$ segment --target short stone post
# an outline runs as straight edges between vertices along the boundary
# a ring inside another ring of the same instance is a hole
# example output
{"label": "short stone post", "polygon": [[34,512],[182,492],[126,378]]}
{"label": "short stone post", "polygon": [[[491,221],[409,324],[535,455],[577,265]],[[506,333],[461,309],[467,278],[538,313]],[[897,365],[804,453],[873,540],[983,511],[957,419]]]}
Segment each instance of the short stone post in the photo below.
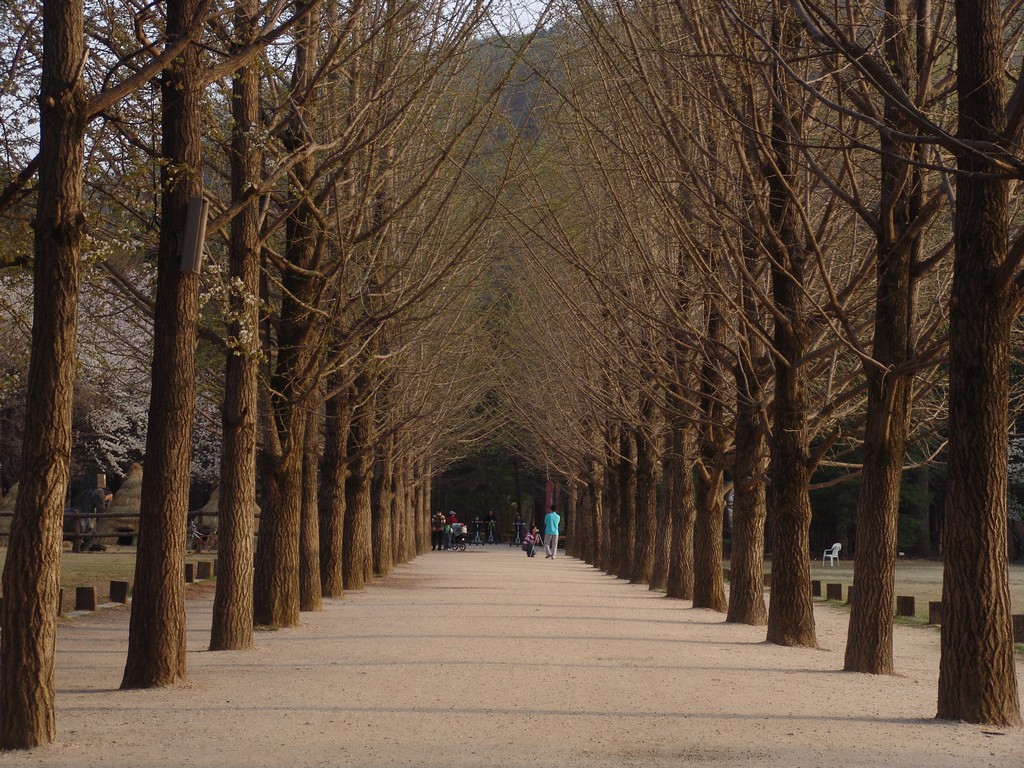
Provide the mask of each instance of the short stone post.
{"label": "short stone post", "polygon": [[1024,614],[1012,614],[1013,638],[1013,643],[1024,643]]}
{"label": "short stone post", "polygon": [[811,583],[812,597],[816,597],[820,598],[822,595],[822,584],[821,580],[812,580]]}
{"label": "short stone post", "polygon": [[942,605],[941,601],[929,601],[929,613],[928,624],[941,625],[942,623]]}
{"label": "short stone post", "polygon": [[185,583],[194,583],[195,579],[195,568],[194,563],[185,563]]}
{"label": "short stone post", "polygon": [[212,575],[212,562],[210,561],[205,560],[197,562],[196,575],[197,580],[211,579]]}
{"label": "short stone post", "polygon": [[827,600],[842,601],[842,584],[838,583],[826,583],[826,596]]}
{"label": "short stone post", "polygon": [[110,581],[109,594],[110,602],[115,603],[126,604],[128,599],[129,583],[125,581],[114,581]]}
{"label": "short stone post", "polygon": [[76,604],[75,609],[79,611],[95,611],[97,606],[95,587],[89,586],[84,587],[76,587]]}
{"label": "short stone post", "polygon": [[896,596],[896,615],[902,617],[911,617],[915,616],[915,596]]}

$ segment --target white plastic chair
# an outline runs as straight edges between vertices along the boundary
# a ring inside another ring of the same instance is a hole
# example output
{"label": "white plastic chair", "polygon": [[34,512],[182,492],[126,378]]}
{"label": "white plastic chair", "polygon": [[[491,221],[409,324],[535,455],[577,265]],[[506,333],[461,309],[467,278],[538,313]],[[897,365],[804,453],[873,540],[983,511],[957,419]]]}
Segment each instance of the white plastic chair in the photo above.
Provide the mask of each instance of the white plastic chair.
{"label": "white plastic chair", "polygon": [[839,559],[839,553],[842,547],[841,543],[836,542],[831,548],[825,550],[823,556],[823,565],[825,564],[825,560],[828,559],[830,567],[835,565],[835,561]]}

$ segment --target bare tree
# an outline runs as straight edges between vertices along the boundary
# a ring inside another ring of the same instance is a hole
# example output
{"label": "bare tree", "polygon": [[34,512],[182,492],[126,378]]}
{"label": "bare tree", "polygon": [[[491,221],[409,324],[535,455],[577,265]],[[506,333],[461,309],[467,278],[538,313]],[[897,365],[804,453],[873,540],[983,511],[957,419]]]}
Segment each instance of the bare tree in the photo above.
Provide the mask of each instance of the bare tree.
{"label": "bare tree", "polygon": [[44,3],[44,35],[41,91],[39,184],[34,229],[34,312],[21,476],[3,576],[2,635],[0,639],[0,749],[24,749],[52,742],[56,736],[54,662],[63,509],[71,444],[71,412],[78,307],[79,259],[85,219],[82,209],[82,169],[86,120],[84,64],[83,6],[76,1],[52,0]]}

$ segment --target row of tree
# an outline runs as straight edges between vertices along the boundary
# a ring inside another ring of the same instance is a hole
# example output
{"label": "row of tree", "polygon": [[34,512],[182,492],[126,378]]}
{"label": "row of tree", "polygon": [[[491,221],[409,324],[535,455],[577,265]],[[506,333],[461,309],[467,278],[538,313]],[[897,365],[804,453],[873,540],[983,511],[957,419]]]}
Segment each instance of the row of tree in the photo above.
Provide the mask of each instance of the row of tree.
{"label": "row of tree", "polygon": [[[521,451],[538,450],[574,490],[568,514],[574,552],[609,572],[726,613],[729,621],[766,625],[769,642],[815,647],[809,564],[810,493],[816,470],[827,469],[832,481],[858,477],[857,558],[845,667],[854,672],[893,673],[892,626],[900,486],[905,468],[942,456],[947,464],[942,652],[937,715],[974,722],[1020,724],[1011,628],[1007,554],[1007,471],[1012,327],[1021,307],[1023,238],[1008,238],[1018,214],[1009,194],[1020,177],[1024,82],[1005,71],[1020,32],[1017,4],[884,2],[837,6],[803,1],[749,2],[594,3],[569,3],[554,33],[533,44],[523,63],[533,72],[541,135],[517,157],[523,168],[502,210],[519,244],[502,305],[505,353],[496,375],[517,421]],[[729,598],[722,580],[723,508],[727,488],[733,491]],[[772,557],[770,605],[762,597],[763,552]]]}
{"label": "row of tree", "polygon": [[[43,0],[38,7],[4,8],[12,23],[3,44],[15,79],[3,105],[39,98],[39,122],[11,123],[0,211],[12,223],[30,219],[35,243],[5,246],[5,280],[24,286],[21,270],[30,265],[33,315],[18,494],[4,570],[0,679],[0,746],[27,749],[55,737],[53,673],[63,509],[68,481],[77,365],[110,359],[103,350],[76,348],[82,276],[114,288],[120,321],[136,323],[109,345],[149,357],[149,371],[131,395],[148,394],[138,547],[123,689],[161,686],[185,680],[184,543],[199,395],[219,405],[219,568],[210,648],[218,651],[251,647],[254,625],[288,627],[305,611],[417,555],[427,544],[431,477],[479,434],[475,289],[493,228],[487,215],[496,198],[477,189],[501,184],[505,171],[485,150],[497,141],[496,111],[509,55],[480,42],[488,20],[485,2],[329,1],[211,3],[206,0],[170,0],[166,6]],[[200,269],[182,259],[188,212],[200,199],[210,205],[206,263]]]}

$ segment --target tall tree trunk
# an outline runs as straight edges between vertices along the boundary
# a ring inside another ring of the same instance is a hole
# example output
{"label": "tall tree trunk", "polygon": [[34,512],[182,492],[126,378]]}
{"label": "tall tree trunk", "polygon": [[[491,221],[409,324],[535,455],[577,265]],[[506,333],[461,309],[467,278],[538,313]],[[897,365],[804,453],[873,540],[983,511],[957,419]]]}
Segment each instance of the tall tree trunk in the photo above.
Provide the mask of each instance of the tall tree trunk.
{"label": "tall tree trunk", "polygon": [[[955,248],[950,325],[949,457],[944,535],[943,617],[937,717],[977,723],[1021,725],[1012,640],[1007,553],[1007,430],[1010,334],[1017,289],[1000,271],[1007,253],[1008,185],[986,161],[968,149],[959,150],[954,236]],[[996,0],[956,0],[959,136],[963,141],[1000,143],[1005,120],[1002,103],[1003,68],[1001,4]]]}
{"label": "tall tree trunk", "polygon": [[667,598],[692,600],[694,592],[694,567],[693,536],[696,513],[695,486],[693,476],[695,441],[692,424],[674,414],[669,449],[666,458],[666,473],[672,472],[674,490],[669,511],[672,516],[671,528],[672,533],[667,590]]}
{"label": "tall tree trunk", "polygon": [[610,431],[610,439],[604,471],[607,503],[606,508],[608,521],[606,538],[607,542],[607,567],[603,570],[612,576],[616,574],[622,556],[621,533],[621,504],[620,500],[621,492],[618,469],[621,460],[617,454],[618,442],[618,429],[613,427]]}
{"label": "tall tree trunk", "polygon": [[[900,487],[910,411],[910,376],[899,368],[912,356],[911,335],[914,290],[911,275],[917,240],[908,233],[915,219],[914,201],[919,194],[914,185],[916,178],[911,163],[912,143],[893,140],[890,130],[880,134],[881,164],[879,230],[877,234],[876,289],[873,360],[864,364],[868,393],[864,446],[864,467],[857,507],[857,553],[853,587],[856,597],[850,616],[844,670],[888,675],[894,672],[892,627],[895,602],[895,576]],[[912,94],[911,81],[915,66],[913,38],[914,28],[906,0],[886,0],[885,24],[886,60],[906,92]],[[885,100],[885,122],[895,130],[907,135],[912,129],[892,100]]]}
{"label": "tall tree trunk", "polygon": [[[739,288],[740,313],[736,330],[738,353],[733,370],[736,387],[736,411],[734,433],[732,547],[731,553],[728,622],[761,625],[767,624],[767,609],[764,598],[764,550],[766,517],[767,427],[764,410],[768,369],[767,349],[759,332],[762,321],[761,307],[758,297],[761,293],[766,271],[759,245],[759,223],[753,219],[743,222],[742,241],[742,257],[745,269]],[[744,205],[750,210],[755,210],[756,181],[744,173],[742,193]],[[749,143],[746,148],[750,168],[757,168],[755,148]]]}
{"label": "tall tree trunk", "polygon": [[590,474],[589,478],[592,514],[592,564],[603,571],[607,569],[607,550],[604,546],[607,521],[605,502],[605,473],[604,468],[600,461],[595,458],[590,461]]}
{"label": "tall tree trunk", "polygon": [[613,549],[618,551],[617,567],[614,575],[626,579],[630,578],[634,567],[636,547],[637,482],[636,463],[637,446],[635,432],[623,426],[619,435],[619,452],[617,472],[619,513],[618,538],[613,544]]}
{"label": "tall tree trunk", "polygon": [[[396,457],[394,477],[392,485],[393,491],[392,516],[392,555],[393,563],[399,564],[407,561],[406,552],[408,544],[411,517],[405,481],[408,463],[406,455],[402,454]],[[397,435],[394,442],[400,443],[400,439]]]}
{"label": "tall tree trunk", "polygon": [[[709,294],[705,296],[706,330],[707,342],[700,370],[701,410],[701,422],[698,428],[700,460],[696,478],[697,513],[694,528],[694,582],[693,607],[725,612],[728,607],[724,589],[722,566],[724,497],[723,491],[725,438],[723,425],[724,411],[722,399],[725,390],[724,377],[715,356],[723,343],[725,327],[717,299]],[[714,270],[715,256],[711,252],[709,262]]]}
{"label": "tall tree trunk", "polygon": [[350,473],[346,481],[346,515],[344,527],[343,568],[345,589],[354,590],[362,589],[373,574],[371,496],[374,459],[372,448],[374,416],[374,410],[369,390],[371,385],[369,373],[364,371],[357,379],[354,389],[354,397],[360,404],[354,413],[348,441],[348,454],[350,458]]}
{"label": "tall tree trunk", "polygon": [[[810,466],[807,421],[806,369],[803,360],[807,347],[808,332],[803,284],[807,255],[799,233],[798,198],[800,188],[798,154],[801,141],[800,86],[787,74],[779,60],[772,59],[773,92],[771,145],[767,173],[769,192],[769,213],[775,236],[766,239],[771,255],[772,295],[776,316],[773,344],[776,358],[769,473],[770,477],[769,500],[773,524],[773,566],[767,637],[768,641],[779,645],[817,647],[810,583],[809,536],[811,509],[809,498]],[[800,26],[787,2],[773,0],[772,43],[780,60],[794,62],[800,50]]]}
{"label": "tall tree trunk", "polygon": [[393,568],[392,549],[392,539],[394,535],[392,510],[393,500],[394,462],[392,436],[387,436],[380,447],[380,456],[376,463],[375,475],[373,480],[372,533],[373,571],[378,575],[386,575]]}
{"label": "tall tree trunk", "polygon": [[346,511],[345,481],[347,470],[346,451],[351,419],[350,390],[341,377],[331,379],[328,385],[333,393],[327,400],[325,406],[325,426],[324,451],[319,516],[320,534],[320,570],[322,593],[324,597],[341,597],[345,588],[342,575],[344,522]]}
{"label": "tall tree trunk", "polygon": [[569,480],[566,485],[567,489],[566,496],[566,521],[562,530],[568,534],[567,540],[566,555],[576,556],[572,549],[578,544],[577,539],[579,535],[578,514],[578,483],[574,480]]}
{"label": "tall tree trunk", "polygon": [[668,473],[667,455],[663,460],[662,503],[657,514],[657,532],[655,544],[655,556],[649,588],[654,591],[667,591],[672,534],[671,501],[675,493],[677,473]]}
{"label": "tall tree trunk", "polygon": [[319,523],[318,517],[319,459],[320,431],[315,411],[310,414],[307,425],[304,449],[299,572],[300,611],[322,611],[322,582],[319,568],[320,564]]}
{"label": "tall tree trunk", "polygon": [[727,621],[752,625],[764,625],[767,621],[767,611],[764,599],[764,531],[766,515],[766,492],[764,479],[767,466],[767,454],[764,425],[760,417],[760,405],[764,390],[752,366],[747,366],[742,360],[736,371],[742,367],[747,369],[744,374],[737,373],[738,392],[733,473],[734,483],[734,497],[732,549],[730,568],[730,583]]}
{"label": "tall tree trunk", "polygon": [[[219,557],[210,646],[210,650],[239,650],[253,647],[253,622],[254,512],[256,507],[256,437],[258,409],[259,234],[259,200],[254,197],[245,202],[232,222],[228,270],[239,288],[230,297],[231,315],[222,415],[222,442],[218,514]],[[230,155],[232,201],[240,201],[259,181],[262,154],[258,142],[253,140],[258,119],[259,87],[257,66],[245,66],[233,77],[232,114],[234,122]],[[257,7],[255,0],[246,0],[235,7],[235,23],[241,46],[255,39]]]}
{"label": "tall tree trunk", "polygon": [[[303,512],[303,471],[307,429],[317,427],[309,413],[314,412],[316,381],[315,304],[321,281],[316,275],[318,223],[311,195],[316,176],[311,154],[296,163],[292,170],[291,211],[285,222],[285,260],[282,268],[276,363],[270,385],[270,411],[260,463],[263,486],[261,524],[254,570],[254,616],[259,625],[283,627],[298,625],[300,609],[300,541]],[[290,153],[301,153],[311,141],[307,103],[317,57],[316,17],[309,13],[297,30],[292,89],[298,96],[292,106],[294,113],[282,141]]]}
{"label": "tall tree trunk", "polygon": [[430,542],[431,488],[431,475],[432,471],[429,461],[424,457],[417,459],[415,474],[416,479],[417,499],[416,515],[418,523],[416,528],[417,532],[417,553],[427,553]]}
{"label": "tall tree trunk", "polygon": [[254,583],[254,620],[257,625],[269,627],[288,627],[298,625],[300,612],[299,581],[300,537],[303,500],[303,446],[307,421],[299,409],[292,409],[285,447],[274,450],[265,447],[260,456],[260,472],[262,483],[260,532],[255,558]]}
{"label": "tall tree trunk", "polygon": [[[202,63],[200,46],[191,42],[161,77],[162,112],[161,221],[157,259],[157,278],[150,402],[133,593],[127,656],[121,688],[130,689],[164,686],[183,681],[186,675],[186,646],[184,592],[184,563],[195,404],[198,274],[180,271],[179,238],[185,230],[189,198],[202,196]],[[203,0],[169,0],[167,4],[167,45],[184,36],[203,5]]]}
{"label": "tall tree trunk", "polygon": [[20,485],[9,535],[3,577],[2,633],[0,637],[0,749],[26,749],[53,742],[56,736],[54,666],[65,492],[68,487],[79,285],[79,259],[84,220],[82,209],[82,175],[85,121],[85,85],[81,75],[84,51],[83,10],[81,2],[60,0],[43,4],[43,66],[40,99],[40,164],[35,222],[32,351],[28,378]]}
{"label": "tall tree trunk", "polygon": [[643,397],[641,424],[636,431],[637,481],[636,516],[635,531],[636,541],[635,560],[630,579],[632,583],[650,584],[654,561],[655,538],[657,533],[657,491],[656,487],[657,457],[657,447],[654,434],[653,417],[654,405],[650,398]]}

